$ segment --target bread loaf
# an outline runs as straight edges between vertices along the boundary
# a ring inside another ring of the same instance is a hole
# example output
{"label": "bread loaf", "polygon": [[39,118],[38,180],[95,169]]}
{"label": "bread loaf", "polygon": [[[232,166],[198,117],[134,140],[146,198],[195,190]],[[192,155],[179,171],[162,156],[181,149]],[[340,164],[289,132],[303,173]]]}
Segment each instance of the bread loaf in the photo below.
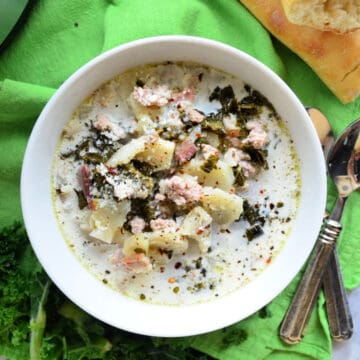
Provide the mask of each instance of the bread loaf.
{"label": "bread loaf", "polygon": [[347,103],[353,101],[360,92],[360,30],[353,31],[342,35],[327,31],[322,31],[306,26],[295,25],[289,22],[284,12],[282,5],[281,0],[240,0],[268,30],[276,37],[305,61],[317,74],[329,88],[342,102]]}
{"label": "bread loaf", "polygon": [[344,33],[355,30],[360,28],[360,0],[282,0],[283,7],[286,15],[290,22],[295,24],[308,26],[325,31],[331,31],[339,33]]}

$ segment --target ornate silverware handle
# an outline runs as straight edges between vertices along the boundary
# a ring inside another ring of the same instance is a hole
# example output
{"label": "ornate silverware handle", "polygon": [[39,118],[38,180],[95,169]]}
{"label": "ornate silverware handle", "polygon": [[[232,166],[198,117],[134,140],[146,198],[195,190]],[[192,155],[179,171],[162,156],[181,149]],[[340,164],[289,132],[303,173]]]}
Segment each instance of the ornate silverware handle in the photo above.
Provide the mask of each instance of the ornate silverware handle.
{"label": "ornate silverware handle", "polygon": [[323,276],[331,254],[342,227],[339,222],[329,219],[325,224],[325,226],[318,239],[308,263],[307,267],[291,304],[283,321],[280,331],[281,338],[287,343],[294,344],[300,341],[305,327],[307,324],[314,306],[317,299]]}
{"label": "ornate silverware handle", "polygon": [[348,340],[353,334],[353,323],[352,318],[342,277],[337,253],[334,249],[330,255],[329,263],[325,272],[323,279],[323,286],[325,293],[327,312],[330,330],[333,340],[340,341]]}

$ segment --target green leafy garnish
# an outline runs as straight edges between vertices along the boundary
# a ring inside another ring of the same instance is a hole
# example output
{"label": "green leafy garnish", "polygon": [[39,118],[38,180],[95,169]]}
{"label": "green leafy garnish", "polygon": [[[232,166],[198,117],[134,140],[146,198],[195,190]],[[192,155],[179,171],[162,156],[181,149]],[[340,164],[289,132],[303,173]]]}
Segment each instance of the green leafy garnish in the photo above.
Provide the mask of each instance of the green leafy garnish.
{"label": "green leafy garnish", "polygon": [[77,196],[78,200],[78,205],[80,210],[81,210],[88,206],[88,204],[85,196],[83,191],[81,190],[74,189],[75,192]]}
{"label": "green leafy garnish", "polygon": [[250,241],[259,236],[263,234],[263,232],[262,227],[258,224],[257,224],[253,226],[247,229],[246,228],[245,234],[248,240],[249,241]]}
{"label": "green leafy garnish", "polygon": [[216,169],[218,160],[219,160],[219,156],[217,155],[210,155],[204,162],[200,167],[204,172],[209,173],[214,169]]}

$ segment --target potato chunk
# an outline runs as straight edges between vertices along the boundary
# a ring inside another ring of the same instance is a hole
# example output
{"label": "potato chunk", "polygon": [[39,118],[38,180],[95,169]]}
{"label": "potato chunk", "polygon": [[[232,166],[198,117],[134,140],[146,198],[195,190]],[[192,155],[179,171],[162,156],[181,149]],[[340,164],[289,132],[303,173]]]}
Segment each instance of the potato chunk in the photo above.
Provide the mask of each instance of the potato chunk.
{"label": "potato chunk", "polygon": [[211,215],[215,222],[219,224],[223,227],[227,227],[240,217],[243,210],[243,199],[237,195],[228,193],[222,190],[209,187],[203,187],[203,194],[201,200],[206,211]]}
{"label": "potato chunk", "polygon": [[198,183],[205,186],[209,186],[219,188],[225,191],[229,191],[233,185],[235,178],[231,167],[223,161],[219,160],[218,161],[215,168],[208,173],[202,170],[201,167],[205,161],[195,158],[183,166],[184,172],[193,176],[196,176],[198,180]]}
{"label": "potato chunk", "polygon": [[180,232],[171,232],[163,230],[159,230],[151,232],[144,233],[145,237],[148,239],[150,248],[162,249],[163,250],[172,251],[176,254],[180,254],[186,251],[188,247],[188,242]]}
{"label": "potato chunk", "polygon": [[171,167],[172,160],[175,148],[175,143],[171,141],[164,140],[160,138],[150,146],[147,146],[145,150],[135,155],[136,159],[147,163],[153,166],[155,171],[163,170],[168,169]]}
{"label": "potato chunk", "polygon": [[182,224],[181,229],[181,233],[193,240],[197,241],[201,253],[206,253],[211,245],[211,226],[212,218],[202,207],[198,206],[191,210],[186,216]]}
{"label": "potato chunk", "polygon": [[123,146],[113,154],[109,160],[107,161],[107,165],[113,167],[120,165],[129,163],[137,154],[143,152],[146,148],[152,144],[157,141],[157,137],[152,135],[145,135],[138,138],[132,140],[128,143]]}
{"label": "potato chunk", "polygon": [[106,243],[112,243],[114,236],[118,229],[122,227],[126,220],[126,215],[130,210],[130,201],[123,201],[118,204],[116,208],[108,207],[102,207],[91,212],[90,221],[90,226],[91,230],[89,235],[94,238],[102,241]]}
{"label": "potato chunk", "polygon": [[137,253],[143,253],[146,255],[148,254],[149,246],[149,239],[144,236],[144,232],[139,234],[133,235],[129,237],[124,240],[123,250],[123,254],[126,256],[130,256]]}

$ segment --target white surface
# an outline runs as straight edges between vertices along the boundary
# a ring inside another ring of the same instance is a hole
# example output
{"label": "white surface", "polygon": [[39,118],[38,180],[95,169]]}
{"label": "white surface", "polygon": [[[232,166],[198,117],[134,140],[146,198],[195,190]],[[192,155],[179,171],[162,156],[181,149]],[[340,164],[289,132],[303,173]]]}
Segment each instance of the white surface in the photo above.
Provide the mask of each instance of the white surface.
{"label": "white surface", "polygon": [[[21,195],[23,215],[31,243],[38,258],[52,280],[73,302],[95,317],[113,326],[136,333],[159,336],[182,336],[204,333],[238,322],[261,308],[281,292],[296,275],[309,255],[319,231],[325,207],[326,187],[325,166],[319,140],[304,107],[284,82],[274,73],[262,64],[248,55],[231,47],[209,40],[183,36],[164,36],[136,41],[111,50],[99,56],[81,68],[62,85],[45,107],[34,128],[25,154],[21,180]],[[240,78],[267,97],[287,124],[299,156],[302,181],[302,191],[297,221],[282,251],[263,273],[248,285],[229,295],[212,302],[188,306],[159,306],[127,298],[109,288],[89,273],[77,260],[64,241],[57,225],[51,199],[50,176],[54,153],[63,127],[77,106],[94,90],[106,81],[134,66],[166,60],[179,60],[200,62],[221,69]]]}
{"label": "white surface", "polygon": [[354,327],[354,332],[352,338],[349,340],[344,342],[334,343],[332,360],[360,360],[360,305],[360,286],[349,294],[349,303],[351,312],[353,317]]}

